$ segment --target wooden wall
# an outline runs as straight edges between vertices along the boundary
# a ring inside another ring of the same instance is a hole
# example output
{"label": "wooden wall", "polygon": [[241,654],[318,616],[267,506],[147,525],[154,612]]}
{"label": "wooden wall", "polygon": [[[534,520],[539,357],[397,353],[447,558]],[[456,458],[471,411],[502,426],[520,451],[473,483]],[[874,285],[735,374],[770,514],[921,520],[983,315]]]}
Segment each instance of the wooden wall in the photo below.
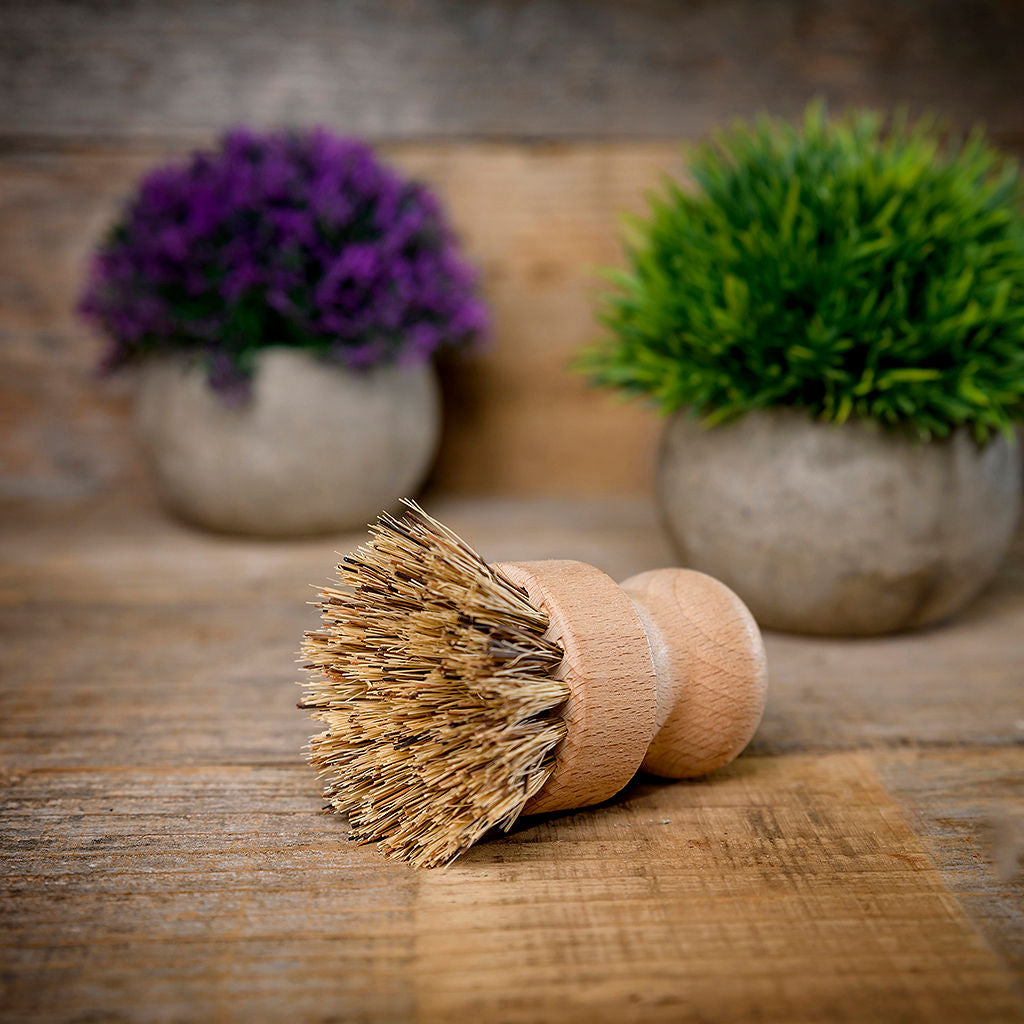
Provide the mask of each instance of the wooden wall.
{"label": "wooden wall", "polygon": [[373,139],[393,162],[437,187],[446,199],[470,255],[481,267],[498,328],[489,350],[445,368],[448,414],[444,447],[433,479],[439,488],[470,493],[646,493],[659,423],[649,411],[588,390],[565,369],[574,352],[593,335],[594,266],[619,260],[617,213],[643,207],[643,193],[663,171],[682,172],[681,145],[731,117],[763,110],[793,113],[815,94],[837,106],[852,103],[939,110],[957,127],[982,119],[1003,146],[1024,151],[1024,5],[1016,0],[855,0],[848,2],[712,0],[454,0],[93,2],[6,1],[0,17],[0,495],[78,496],[139,483],[129,428],[131,382],[98,382],[91,373],[100,343],[75,321],[72,308],[88,252],[141,172],[157,160],[185,153],[231,123],[324,125]]}

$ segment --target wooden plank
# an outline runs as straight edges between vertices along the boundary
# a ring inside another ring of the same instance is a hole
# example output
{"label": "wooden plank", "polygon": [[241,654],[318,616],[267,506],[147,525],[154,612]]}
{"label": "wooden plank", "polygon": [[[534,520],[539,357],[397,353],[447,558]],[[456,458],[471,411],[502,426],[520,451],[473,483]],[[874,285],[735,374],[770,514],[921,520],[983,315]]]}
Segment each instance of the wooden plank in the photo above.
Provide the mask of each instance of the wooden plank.
{"label": "wooden plank", "polygon": [[[67,614],[89,614],[105,605],[118,612],[133,604],[141,614],[148,605],[158,609],[176,605],[214,605],[219,601],[242,622],[253,607],[299,605],[298,615],[314,615],[303,603],[316,595],[311,587],[327,581],[339,557],[366,539],[368,530],[312,538],[265,540],[214,534],[182,524],[142,496],[119,496],[87,502],[0,502],[0,609],[36,603],[49,610],[65,609]],[[651,502],[644,498],[552,499],[509,499],[463,498],[433,493],[423,498],[424,507],[459,532],[490,561],[574,558],[590,562],[617,578],[669,563],[671,551]],[[46,630],[51,620],[44,614],[28,624]],[[156,634],[157,644],[170,643]],[[63,643],[74,639],[64,632]]]}
{"label": "wooden plank", "polygon": [[[1024,746],[958,749],[940,748],[881,751],[874,759],[887,790],[901,802],[905,816],[943,876],[943,881],[994,948],[999,950],[1024,985]],[[1018,687],[1018,713],[1024,715],[1024,700]]]}
{"label": "wooden plank", "polygon": [[251,0],[108,4],[45,0],[18,0],[0,9],[0,62],[5,103],[0,106],[0,133],[133,136],[202,135],[230,122],[331,124],[376,138],[694,136],[728,117],[766,107],[794,111],[815,93],[843,102],[937,108],[961,123],[983,116],[995,130],[1021,132],[1023,21],[1018,4],[944,0],[785,2],[680,3],[670,0],[523,3],[516,0],[401,0],[341,4],[323,0],[298,0],[282,5]]}
{"label": "wooden plank", "polygon": [[70,1020],[89,1016],[132,1020],[255,1019],[323,1019],[326,1010],[345,1019],[402,1020],[411,1017],[409,987],[402,982],[411,950],[411,905],[416,876],[347,843],[339,820],[319,814],[316,787],[308,769],[295,765],[284,768],[87,769],[31,772],[8,787],[4,801],[3,964],[7,990],[0,1016],[12,1020]]}
{"label": "wooden plank", "polygon": [[682,174],[682,155],[676,143],[561,146],[405,147],[393,151],[399,163],[415,176],[440,185],[470,256],[482,270],[485,294],[493,309],[495,332],[490,350],[448,364],[445,380],[447,428],[433,482],[437,489],[455,493],[580,495],[647,494],[652,489],[654,452],[661,423],[650,410],[589,389],[568,367],[580,350],[601,335],[593,314],[602,284],[596,268],[620,263],[620,214],[643,209],[645,193],[667,172]]}
{"label": "wooden plank", "polygon": [[470,1015],[516,1022],[557,1017],[570,1020],[964,1020],[1009,1017],[1021,1011],[1009,989],[989,1002],[988,986],[998,977],[978,941],[964,942],[963,920],[863,755],[745,759],[706,782],[691,784],[636,783],[611,805],[523,828],[507,849],[495,842],[476,849],[446,872],[423,878],[416,904],[416,960],[425,967],[417,991],[420,1020],[441,1021]]}
{"label": "wooden plank", "polygon": [[344,842],[342,822],[317,813],[316,783],[303,765],[91,766],[29,771],[8,785],[4,801],[3,955],[8,1019],[65,1020],[91,1015],[129,1020],[282,1019],[581,1021],[711,1019],[786,1021],[838,1020],[981,1021],[1013,1019],[1023,1011],[1007,971],[974,932],[862,754],[745,759],[707,783],[636,782],[622,797],[598,809],[525,822],[510,836],[485,842],[445,872],[415,873]]}

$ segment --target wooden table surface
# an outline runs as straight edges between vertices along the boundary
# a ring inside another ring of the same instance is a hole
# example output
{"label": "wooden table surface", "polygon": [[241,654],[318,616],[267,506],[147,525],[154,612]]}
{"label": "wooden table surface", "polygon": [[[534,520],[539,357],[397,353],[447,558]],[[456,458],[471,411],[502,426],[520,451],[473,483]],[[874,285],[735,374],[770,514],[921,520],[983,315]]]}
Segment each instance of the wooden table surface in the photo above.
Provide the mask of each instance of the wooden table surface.
{"label": "wooden table surface", "polygon": [[[864,642],[767,636],[771,686],[766,720],[747,755],[705,782],[671,784],[639,777],[621,796],[595,809],[523,821],[512,835],[483,842],[446,871],[415,872],[347,842],[344,821],[321,814],[318,785],[299,752],[311,726],[296,708],[294,652],[301,632],[316,622],[312,589],[358,536],[275,543],[211,537],[169,522],[153,508],[106,503],[8,506],[2,519],[0,750],[3,874],[1,1016],[16,1021],[732,1021],[1024,1021],[1024,550],[1019,547],[991,590],[954,623],[912,635]],[[576,557],[619,576],[673,561],[647,502],[469,501],[438,498],[426,504],[492,558]]]}

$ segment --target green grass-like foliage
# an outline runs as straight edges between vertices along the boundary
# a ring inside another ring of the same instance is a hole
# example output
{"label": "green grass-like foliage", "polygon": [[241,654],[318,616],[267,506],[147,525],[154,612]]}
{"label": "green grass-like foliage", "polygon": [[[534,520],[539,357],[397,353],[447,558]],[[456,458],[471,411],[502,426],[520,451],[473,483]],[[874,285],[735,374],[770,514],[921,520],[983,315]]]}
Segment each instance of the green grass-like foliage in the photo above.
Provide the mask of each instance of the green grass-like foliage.
{"label": "green grass-like foliage", "polygon": [[823,420],[841,422],[855,417],[909,429],[923,438],[942,437],[965,424],[980,442],[1024,416],[1024,222],[1017,169],[975,133],[962,143],[943,145],[930,122],[884,124],[873,112],[853,112],[833,121],[814,103],[799,125],[767,118],[734,127],[696,150],[690,166],[696,189],[687,191],[671,180],[650,202],[650,217],[631,221],[628,272],[608,274],[616,288],[605,297],[601,318],[614,338],[584,353],[578,367],[597,383],[650,396],[665,413],[688,406],[709,425],[764,407],[798,407]]}

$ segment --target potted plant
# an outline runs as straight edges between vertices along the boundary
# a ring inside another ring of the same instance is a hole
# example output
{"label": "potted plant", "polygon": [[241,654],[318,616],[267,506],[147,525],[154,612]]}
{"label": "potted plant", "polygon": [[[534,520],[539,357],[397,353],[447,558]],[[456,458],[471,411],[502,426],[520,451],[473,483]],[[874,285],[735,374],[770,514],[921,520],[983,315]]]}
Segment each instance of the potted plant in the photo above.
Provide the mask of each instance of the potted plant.
{"label": "potted plant", "polygon": [[870,634],[917,626],[944,618],[964,605],[990,579],[1011,541],[1019,509],[1021,462],[1014,448],[1013,425],[1024,413],[1024,222],[1017,171],[978,135],[944,145],[929,122],[884,121],[872,112],[853,112],[833,121],[813,104],[799,125],[771,119],[736,126],[693,153],[691,191],[671,182],[651,203],[650,217],[633,222],[628,271],[618,274],[601,312],[613,338],[585,353],[581,366],[598,383],[650,398],[669,416],[659,456],[658,491],[664,519],[685,560],[734,587],[765,627],[813,633]]}
{"label": "potted plant", "polygon": [[80,309],[111,338],[105,367],[139,364],[138,422],[142,444],[164,501],[184,518],[217,530],[272,535],[301,534],[358,526],[420,484],[435,452],[439,431],[439,394],[430,358],[441,347],[470,345],[485,331],[487,316],[435,196],[380,163],[366,144],[318,130],[304,133],[236,130],[225,135],[213,152],[196,152],[185,164],[161,167],[148,175],[96,254]]}

